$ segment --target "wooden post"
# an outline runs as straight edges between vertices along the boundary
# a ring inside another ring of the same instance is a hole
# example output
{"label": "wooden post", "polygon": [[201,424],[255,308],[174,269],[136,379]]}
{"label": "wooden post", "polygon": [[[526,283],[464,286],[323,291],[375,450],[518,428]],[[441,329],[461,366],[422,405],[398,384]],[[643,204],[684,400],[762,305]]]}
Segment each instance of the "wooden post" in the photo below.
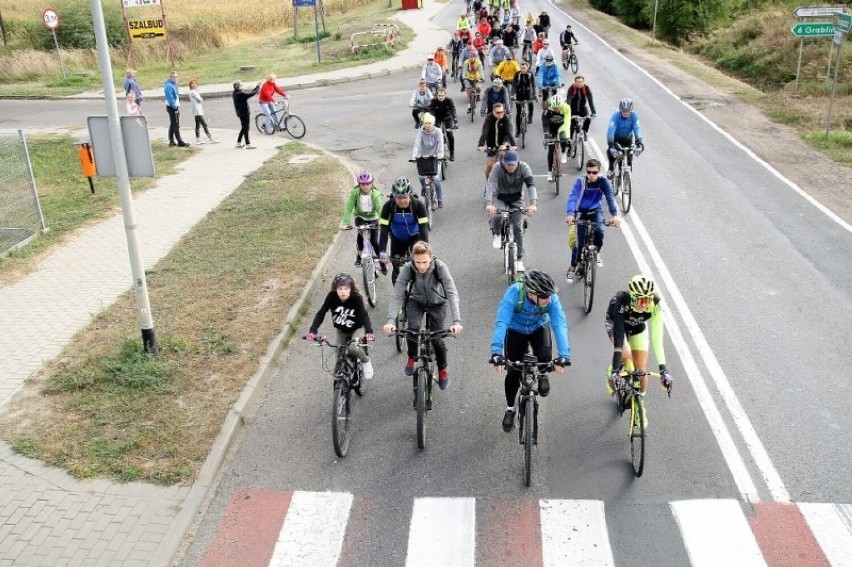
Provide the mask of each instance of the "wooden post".
{"label": "wooden post", "polygon": [[325,14],[325,10],[324,1],[322,0],[317,0],[319,3],[319,8],[322,24],[323,30],[323,34],[327,33],[326,27]]}

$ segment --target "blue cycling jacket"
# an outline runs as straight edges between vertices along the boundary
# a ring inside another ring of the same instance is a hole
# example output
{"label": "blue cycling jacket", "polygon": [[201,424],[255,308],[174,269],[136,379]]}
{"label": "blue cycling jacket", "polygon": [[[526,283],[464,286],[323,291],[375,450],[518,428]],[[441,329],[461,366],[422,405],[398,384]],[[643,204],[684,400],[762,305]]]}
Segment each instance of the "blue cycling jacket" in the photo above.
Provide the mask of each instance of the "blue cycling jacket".
{"label": "blue cycling jacket", "polygon": [[636,140],[642,140],[641,128],[638,114],[634,110],[626,119],[622,116],[620,111],[616,111],[612,116],[607,131],[607,144],[613,144],[616,139],[630,139],[632,134]]}
{"label": "blue cycling jacket", "polygon": [[606,197],[608,208],[611,216],[617,216],[617,210],[612,188],[611,184],[606,177],[601,175],[594,181],[585,180],[579,177],[574,184],[566,206],[566,215],[577,216],[577,212],[586,212],[596,210],[602,207],[603,197]]}
{"label": "blue cycling jacket", "polygon": [[517,313],[516,308],[523,283],[515,283],[508,287],[498,307],[496,320],[492,338],[491,349],[491,354],[502,354],[504,350],[504,343],[507,329],[511,329],[524,334],[530,334],[537,329],[547,324],[551,325],[556,340],[558,355],[570,359],[570,350],[567,321],[558,296],[554,294],[544,311],[525,297],[521,311]]}
{"label": "blue cycling jacket", "polygon": [[554,63],[553,65],[544,64],[540,66],[538,74],[538,82],[541,87],[557,87],[562,84],[561,75],[558,65]]}

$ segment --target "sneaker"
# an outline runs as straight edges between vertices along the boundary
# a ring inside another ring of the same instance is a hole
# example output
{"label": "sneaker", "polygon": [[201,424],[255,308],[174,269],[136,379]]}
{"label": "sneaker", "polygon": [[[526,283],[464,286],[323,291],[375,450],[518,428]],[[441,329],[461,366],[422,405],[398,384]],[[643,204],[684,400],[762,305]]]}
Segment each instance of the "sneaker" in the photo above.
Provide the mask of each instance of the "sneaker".
{"label": "sneaker", "polygon": [[180,147],[189,147],[190,145],[191,144],[182,141],[177,144],[179,148]]}
{"label": "sneaker", "polygon": [[614,379],[609,375],[606,379],[606,388],[608,395],[613,396],[617,388],[617,385]]}
{"label": "sneaker", "polygon": [[201,145],[206,144],[206,142],[201,140],[202,139],[197,139],[196,142],[197,145]]}
{"label": "sneaker", "polygon": [[547,397],[550,391],[549,378],[545,377],[540,377],[538,383],[538,392],[541,397]]}
{"label": "sneaker", "polygon": [[211,144],[218,144],[219,142],[220,141],[212,138],[209,138],[208,143]]}
{"label": "sneaker", "polygon": [[388,268],[386,264],[380,264],[380,270],[383,275],[387,275],[388,273]]}
{"label": "sneaker", "polygon": [[415,362],[413,358],[408,358],[406,365],[404,367],[404,372],[405,376],[413,376],[414,372],[414,368]]}
{"label": "sneaker", "polygon": [[373,378],[374,372],[372,362],[368,360],[368,361],[362,363],[362,369],[365,380],[369,380]]}
{"label": "sneaker", "polygon": [[514,427],[515,419],[516,412],[514,408],[506,409],[502,422],[502,426],[504,431],[508,433],[512,431]]}
{"label": "sneaker", "polygon": [[561,163],[566,165],[568,157],[567,152],[563,152],[561,156]]}
{"label": "sneaker", "polygon": [[250,150],[257,149],[256,146],[250,144],[245,146],[245,149]]}
{"label": "sneaker", "polygon": [[354,264],[357,267],[361,267],[362,263],[361,256],[357,254]]}
{"label": "sneaker", "polygon": [[450,378],[448,374],[448,370],[445,368],[439,370],[439,374],[438,383],[440,390],[446,390],[449,386],[450,382]]}
{"label": "sneaker", "polygon": [[444,207],[443,202],[439,200],[437,206],[440,210],[441,209]]}
{"label": "sneaker", "polygon": [[174,142],[169,142],[169,147],[174,147],[178,145]]}
{"label": "sneaker", "polygon": [[583,134],[583,139],[585,141],[583,142],[588,141],[588,136],[587,132],[584,131]]}
{"label": "sneaker", "polygon": [[235,143],[235,148],[243,148],[244,146],[245,145],[241,143],[237,143],[236,145]]}
{"label": "sneaker", "polygon": [[600,254],[599,253],[596,257],[596,265],[598,268],[602,268],[603,266],[603,262],[602,258]]}
{"label": "sneaker", "polygon": [[552,171],[549,171],[547,177],[547,181],[549,182],[553,182],[553,180],[554,180]]}
{"label": "sneaker", "polygon": [[454,152],[451,152],[449,157],[449,161],[455,161],[454,154]]}
{"label": "sneaker", "polygon": [[575,280],[575,271],[573,268],[569,268],[566,274],[566,280],[568,284],[573,284]]}
{"label": "sneaker", "polygon": [[515,268],[516,272],[525,272],[525,268],[523,263],[519,258],[516,262]]}
{"label": "sneaker", "polygon": [[494,234],[493,237],[492,243],[492,247],[495,249],[499,249],[502,247],[501,236],[498,234]]}

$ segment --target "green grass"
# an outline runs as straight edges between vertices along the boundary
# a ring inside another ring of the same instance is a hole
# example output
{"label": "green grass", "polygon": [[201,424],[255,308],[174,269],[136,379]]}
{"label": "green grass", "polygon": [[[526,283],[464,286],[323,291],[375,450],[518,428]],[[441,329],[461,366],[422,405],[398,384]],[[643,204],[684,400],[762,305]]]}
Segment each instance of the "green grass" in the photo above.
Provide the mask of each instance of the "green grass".
{"label": "green grass", "polygon": [[[87,180],[82,174],[77,154],[77,144],[71,135],[28,137],[27,142],[45,223],[50,230],[40,234],[23,248],[14,251],[4,258],[0,258],[0,283],[5,283],[29,271],[34,261],[40,257],[53,246],[87,223],[105,218],[115,213],[120,206],[117,179],[94,177],[95,195],[91,194]],[[176,165],[198,152],[197,148],[181,148],[181,152],[168,147],[164,142],[154,141],[152,147],[156,174],[154,178],[131,178],[131,191],[137,193],[153,186],[160,177],[174,173]]]}
{"label": "green grass", "polygon": [[[206,458],[228,412],[256,368],[338,228],[344,194],[354,184],[350,173],[336,160],[296,142],[288,144],[201,221],[147,275],[159,349],[158,359],[142,352],[132,290],[81,330],[56,360],[29,383],[29,389],[0,420],[0,435],[19,453],[62,468],[79,478],[108,477],[117,481],[141,481],[165,485],[191,482]],[[305,163],[288,163],[293,156],[309,154],[314,159]]]}
{"label": "green grass", "polygon": [[807,133],[804,137],[807,142],[833,159],[844,164],[852,166],[852,131],[842,130],[832,130],[827,136],[824,128],[820,130],[813,130]]}

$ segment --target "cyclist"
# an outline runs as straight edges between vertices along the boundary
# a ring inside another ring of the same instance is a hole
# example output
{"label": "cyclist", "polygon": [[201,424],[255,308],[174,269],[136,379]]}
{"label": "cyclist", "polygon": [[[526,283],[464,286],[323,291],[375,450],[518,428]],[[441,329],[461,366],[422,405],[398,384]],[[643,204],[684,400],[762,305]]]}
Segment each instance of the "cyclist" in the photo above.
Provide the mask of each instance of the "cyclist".
{"label": "cyclist", "polygon": [[487,38],[482,36],[479,32],[476,32],[472,45],[477,51],[480,62],[484,65],[485,61],[485,50],[487,46]]}
{"label": "cyclist", "polygon": [[[607,310],[605,324],[607,333],[614,347],[612,361],[607,373],[606,387],[610,396],[614,393],[619,370],[625,362],[629,368],[631,361],[634,369],[646,372],[648,361],[649,334],[646,323],[650,320],[650,340],[653,345],[655,357],[658,363],[661,386],[670,392],[672,385],[672,377],[666,366],[663,344],[664,319],[660,296],[655,291],[655,284],[651,278],[641,274],[630,278],[627,291],[618,291],[611,300]],[[644,394],[647,388],[647,376],[642,376],[640,390]],[[647,412],[645,412],[645,426],[647,429]]]}
{"label": "cyclist", "polygon": [[[360,328],[364,328],[368,342],[374,340],[373,328],[362,297],[351,275],[347,273],[339,273],[332,280],[331,289],[316,314],[306,335],[306,340],[314,340],[327,312],[332,312],[332,323],[336,331],[336,343],[340,345],[346,344]],[[374,371],[371,361],[363,348],[356,343],[349,346],[347,354],[359,360],[362,366],[364,378],[368,380],[373,377]]]}
{"label": "cyclist", "polygon": [[[633,109],[633,101],[629,98],[624,98],[619,103],[619,110],[612,115],[607,131],[608,159],[608,167],[607,176],[611,181],[613,177],[614,161],[619,152],[615,147],[616,143],[624,147],[630,146],[635,139],[636,148],[633,153],[637,158],[644,150],[641,128],[638,114]],[[627,165],[632,166],[632,156],[629,152],[627,156]]]}
{"label": "cyclist", "polygon": [[503,104],[504,108],[509,108],[509,96],[508,91],[499,77],[492,78],[492,86],[485,90],[482,95],[482,101],[480,111],[482,116],[492,112],[494,105],[498,103]]}
{"label": "cyclist", "polygon": [[547,59],[549,57],[555,59],[555,55],[553,50],[550,46],[550,40],[545,38],[542,42],[542,47],[537,51],[536,56],[536,64],[539,69]]}
{"label": "cyclist", "polygon": [[[351,192],[345,205],[342,226],[348,229],[352,224],[353,216],[355,227],[370,223],[378,223],[380,211],[382,207],[381,192],[373,185],[374,177],[370,171],[361,171],[357,177],[357,185]],[[363,236],[359,231],[356,241],[357,251],[355,265],[361,267],[361,254],[363,250]],[[377,254],[379,249],[378,226],[370,230],[369,237],[373,249]],[[381,264],[382,273],[387,273],[386,265]]]}
{"label": "cyclist", "polygon": [[439,66],[442,72],[442,78],[441,80],[442,86],[446,87],[447,79],[449,72],[449,65],[448,65],[446,53],[443,46],[438,46],[436,51],[434,55],[434,59],[435,63]]}
{"label": "cyclist", "polygon": [[494,40],[494,44],[489,53],[489,55],[491,62],[492,68],[495,68],[511,54],[511,52],[504,44],[504,40],[498,38]]}
{"label": "cyclist", "polygon": [[468,30],[470,27],[470,22],[466,13],[462,13],[459,18],[456,24],[456,32],[460,32],[463,30]]}
{"label": "cyclist", "polygon": [[529,69],[529,63],[525,60],[521,62],[520,71],[515,78],[516,120],[515,136],[520,135],[521,106],[527,104],[527,121],[531,119],[533,112],[533,101],[537,98],[536,89],[536,82],[535,78]]}
{"label": "cyclist", "polygon": [[496,16],[492,16],[488,18],[491,29],[488,39],[492,46],[496,45],[497,41],[502,39],[502,34],[503,30],[499,21]]}
{"label": "cyclist", "polygon": [[264,126],[267,132],[272,128],[273,113],[275,106],[274,96],[276,93],[288,100],[289,96],[276,84],[276,74],[270,73],[262,84],[259,91],[258,100],[261,109],[267,117]]}
{"label": "cyclist", "polygon": [[[528,23],[522,32],[520,32],[521,50],[521,58],[524,59],[524,53],[526,49],[529,49],[532,54],[532,46],[534,41],[536,41],[536,33],[531,24]],[[532,56],[531,55],[529,60],[530,64],[532,60]]]}
{"label": "cyclist", "polygon": [[[442,132],[435,127],[435,117],[431,114],[427,112],[422,116],[422,128],[418,129],[416,134],[412,152],[412,159],[423,158],[437,158],[435,174],[433,180],[438,201],[437,208],[443,208],[443,198],[441,176],[441,169],[442,165],[440,161],[444,156],[444,145]],[[421,189],[425,190],[426,176],[419,175]]]}
{"label": "cyclist", "polygon": [[[390,261],[387,252],[388,239],[390,235],[390,257],[405,257],[415,242],[420,241],[428,242],[428,215],[423,201],[412,197],[412,191],[410,181],[405,177],[399,177],[394,182],[391,189],[391,198],[383,205],[380,215],[379,224],[381,229],[379,246],[381,263],[386,264]],[[394,263],[392,271],[392,283],[396,282],[399,271],[398,265]]]}
{"label": "cyclist", "polygon": [[478,141],[478,151],[486,153],[486,161],[485,172],[486,180],[488,180],[493,165],[501,146],[509,145],[512,149],[516,149],[516,142],[512,133],[511,120],[506,115],[503,103],[495,103],[492,108],[492,112],[486,118],[483,124],[482,132]]}
{"label": "cyclist", "polygon": [[491,31],[491,26],[486,17],[482,17],[484,18],[480,18],[478,25],[477,23],[476,31],[479,36],[486,40],[490,37]]}
{"label": "cyclist", "polygon": [[451,76],[457,76],[456,74],[460,66],[459,65],[463,58],[463,54],[466,42],[462,40],[458,31],[455,31],[450,41],[447,46],[447,48],[450,52],[451,56],[451,64],[452,68],[451,72]]}
{"label": "cyclist", "polygon": [[547,101],[551,94],[555,94],[558,87],[563,86],[561,75],[558,65],[555,65],[552,53],[545,58],[545,64],[538,69],[538,82],[542,97],[542,110],[544,111],[547,107]]}
{"label": "cyclist", "polygon": [[438,126],[442,127],[446,133],[449,153],[449,160],[454,162],[454,151],[455,143],[453,130],[457,124],[457,118],[455,105],[452,98],[448,97],[445,88],[439,88],[437,97],[433,99],[430,105],[430,113],[435,117],[435,121]]}
{"label": "cyclist", "polygon": [[553,181],[553,157],[555,150],[554,144],[547,145],[550,140],[558,139],[562,150],[561,159],[562,164],[567,163],[567,159],[571,146],[570,134],[571,110],[569,106],[565,103],[560,101],[558,95],[554,95],[548,100],[547,109],[542,115],[542,125],[546,144],[548,149],[548,155],[547,159],[548,167],[548,181]]}
{"label": "cyclist", "polygon": [[415,124],[415,128],[420,128],[420,116],[423,112],[427,111],[433,97],[431,90],[427,86],[426,80],[422,79],[419,82],[418,86],[412,94],[409,101],[409,106],[413,109],[412,114]]}
{"label": "cyclist", "polygon": [[516,49],[518,41],[518,34],[515,30],[510,24],[505,24],[502,34],[502,39],[506,49],[508,49],[510,54],[514,55],[514,50]]}
{"label": "cyclist", "polygon": [[[439,330],[444,329],[448,302],[452,321],[450,329],[453,335],[459,335],[463,329],[461,325],[458,292],[446,263],[434,257],[430,244],[419,240],[412,248],[412,260],[401,269],[399,278],[394,287],[390,301],[387,321],[383,328],[389,334],[397,331],[393,321],[404,303],[406,311],[408,329],[420,329],[424,314],[428,330]],[[442,338],[437,337],[432,339],[438,370],[438,385],[441,390],[445,390],[451,383],[448,372],[447,349]],[[409,377],[414,374],[415,357],[417,352],[417,340],[408,337],[408,359],[404,367],[404,374]]]}
{"label": "cyclist", "polygon": [[542,49],[544,40],[544,33],[538,33],[537,36],[532,45],[533,54],[536,55]]}
{"label": "cyclist", "polygon": [[572,29],[571,24],[567,24],[565,30],[560,33],[559,40],[562,51],[562,60],[565,67],[567,70],[567,60],[569,56],[573,51],[573,46],[579,43]]}
{"label": "cyclist", "polygon": [[430,54],[427,58],[427,62],[422,69],[421,74],[421,80],[425,80],[427,85],[433,96],[435,95],[439,86],[442,86],[443,76],[444,75],[441,66],[436,61],[434,54]]}
{"label": "cyclist", "polygon": [[[555,337],[559,356],[555,362],[557,373],[564,373],[564,366],[570,365],[570,346],[568,338],[568,326],[564,311],[557,295],[558,289],[552,277],[545,272],[538,270],[530,270],[518,281],[509,286],[498,305],[491,345],[491,363],[495,365],[498,373],[502,373],[505,359],[520,361],[530,348],[539,362],[550,362],[552,355],[551,328]],[[517,408],[514,401],[520,387],[521,371],[510,367],[506,374],[504,386],[507,405],[502,424],[504,431],[509,432],[513,429]],[[550,387],[548,377],[540,377],[538,383],[538,392],[543,398],[549,394]]]}
{"label": "cyclist", "polygon": [[[512,208],[523,208],[525,203],[523,189],[527,187],[527,212],[528,216],[535,216],[537,209],[537,193],[532,172],[528,164],[520,161],[516,151],[507,151],[500,164],[492,169],[486,185],[485,199],[486,203],[486,211],[491,218],[490,224],[493,237],[492,246],[496,249],[501,249],[500,225],[502,220],[495,215],[498,206],[505,209]],[[525,271],[522,259],[524,254],[523,237],[523,221],[521,213],[517,212],[511,215],[514,237],[517,247],[517,258],[516,271],[521,272]]]}
{"label": "cyclist", "polygon": [[465,86],[469,91],[467,113],[475,112],[474,104],[474,100],[473,92],[477,93],[481,92],[481,85],[484,80],[483,65],[481,61],[477,56],[477,50],[468,50],[468,58],[464,64],[464,71],[462,83],[462,88],[465,89]]}
{"label": "cyclist", "polygon": [[539,31],[545,35],[546,38],[549,34],[549,30],[551,25],[550,17],[545,9],[542,10],[538,17],[538,23]]}
{"label": "cyclist", "polygon": [[[581,75],[577,75],[573,83],[566,94],[573,116],[581,116],[585,118],[582,127],[584,140],[587,140],[587,136],[591,121],[596,115],[592,92],[590,88],[585,83],[585,78]],[[574,123],[572,120],[571,125],[571,135],[573,138],[574,130]]]}
{"label": "cyclist", "polygon": [[520,67],[510,51],[506,56],[506,59],[494,68],[494,75],[500,77],[507,90],[507,95],[514,84],[516,76],[520,71]]}
{"label": "cyclist", "polygon": [[[602,203],[605,196],[613,226],[618,227],[620,222],[611,184],[605,177],[600,176],[601,164],[597,159],[589,159],[586,164],[586,177],[576,179],[567,202],[565,223],[571,224],[577,219],[595,221],[593,241],[598,250],[596,265],[602,268],[603,262],[600,252],[604,239]],[[576,245],[572,248],[570,266],[566,274],[566,279],[569,284],[573,283],[575,275],[579,252],[585,244],[586,230],[578,229]]]}
{"label": "cyclist", "polygon": [[463,43],[464,46],[468,46],[473,38],[473,33],[471,28],[466,28],[461,30],[457,30],[459,37]]}

